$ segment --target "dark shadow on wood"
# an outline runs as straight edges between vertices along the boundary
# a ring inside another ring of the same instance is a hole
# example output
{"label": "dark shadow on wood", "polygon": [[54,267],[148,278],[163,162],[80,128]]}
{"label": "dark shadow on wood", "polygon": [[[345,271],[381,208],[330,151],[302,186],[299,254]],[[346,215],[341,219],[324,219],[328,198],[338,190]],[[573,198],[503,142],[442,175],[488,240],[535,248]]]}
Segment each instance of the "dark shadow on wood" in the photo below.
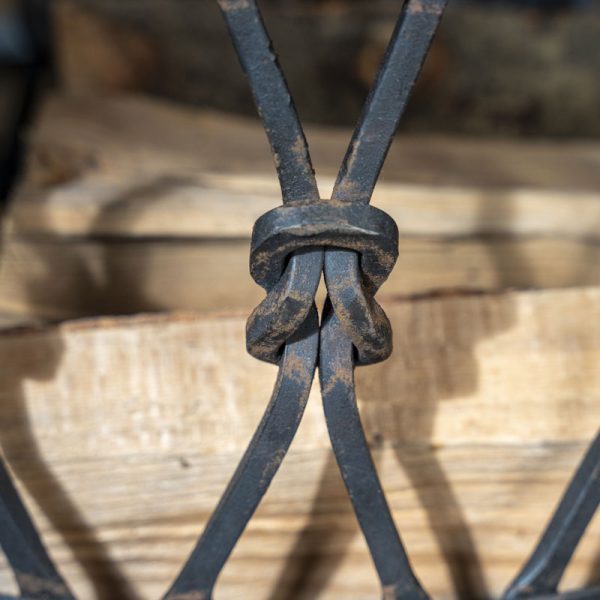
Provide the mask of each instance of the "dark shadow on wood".
{"label": "dark shadow on wood", "polygon": [[336,520],[353,523],[354,513],[334,457],[331,452],[324,466],[306,525],[299,534],[293,548],[288,555],[284,566],[268,600],[311,600],[319,597],[326,587],[331,577],[344,559],[346,549],[359,532],[356,524],[349,528],[335,528],[330,524]]}
{"label": "dark shadow on wood", "polygon": [[[52,378],[63,354],[64,346],[59,335],[39,334],[16,334],[10,344],[4,344],[2,355],[3,374],[0,383],[1,410],[0,443],[4,454],[13,472],[77,558],[94,589],[98,600],[134,600],[138,598],[109,555],[106,547],[96,537],[94,532],[44,459],[32,428],[23,388],[27,380],[43,381]],[[19,346],[18,351],[10,351],[13,343]]]}
{"label": "dark shadow on wood", "polygon": [[596,586],[600,585],[600,551],[599,551],[592,567],[591,568],[586,584],[586,585],[590,587],[592,586]]}
{"label": "dark shadow on wood", "polygon": [[[53,377],[61,361],[64,345],[59,335],[29,333],[14,337],[14,344],[22,345],[18,352],[10,352],[10,345],[5,346],[2,358],[2,376],[0,380],[0,445],[11,469],[81,564],[98,600],[137,600],[138,596],[110,556],[105,545],[98,541],[94,532],[44,459],[32,429],[23,388],[27,380],[45,381]],[[130,313],[156,309],[145,297],[143,290],[132,294],[132,286],[126,286],[129,295],[124,299],[118,292],[129,271],[123,268],[122,253],[111,248],[106,250],[100,275],[91,272],[82,261],[78,275],[85,293],[78,301],[88,316]],[[101,231],[104,224],[118,217],[124,222],[134,221],[154,196],[178,183],[168,179],[161,179],[141,186],[107,204],[97,217],[96,227]],[[28,293],[34,306],[37,298],[43,297],[44,290],[53,285],[53,271],[49,267],[42,276],[28,282]],[[143,282],[143,268],[139,280]]]}
{"label": "dark shadow on wood", "polygon": [[[477,548],[461,506],[445,473],[443,468],[436,459],[434,452],[427,452],[425,464],[420,461],[412,463],[403,449],[397,447],[396,456],[409,478],[427,515],[430,527],[435,536],[439,548],[450,574],[454,590],[455,597],[461,600],[483,600],[490,597],[484,577],[481,562],[479,558]],[[424,479],[431,483],[428,486]]]}
{"label": "dark shadow on wood", "polygon": [[[502,294],[449,297],[442,301],[438,298],[417,299],[396,307],[390,314],[395,330],[395,353],[386,364],[359,371],[357,375],[358,394],[363,401],[362,412],[369,438],[394,448],[396,458],[406,474],[427,517],[428,524],[449,572],[455,598],[462,600],[486,600],[490,597],[476,545],[466,515],[432,443],[439,403],[475,394],[479,386],[479,370],[475,351],[477,344],[512,327],[515,322],[513,299]],[[413,316],[416,310],[422,315],[418,322]],[[401,533],[403,523],[397,523]]]}

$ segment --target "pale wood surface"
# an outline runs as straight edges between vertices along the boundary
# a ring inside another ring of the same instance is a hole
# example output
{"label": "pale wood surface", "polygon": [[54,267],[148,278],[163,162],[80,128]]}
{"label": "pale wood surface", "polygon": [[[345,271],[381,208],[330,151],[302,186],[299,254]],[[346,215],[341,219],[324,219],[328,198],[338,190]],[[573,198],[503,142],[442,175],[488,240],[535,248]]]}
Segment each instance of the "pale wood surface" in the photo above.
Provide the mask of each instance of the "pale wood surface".
{"label": "pale wood surface", "polygon": [[[258,121],[181,107],[134,96],[102,97],[98,99],[57,96],[48,100],[31,134],[29,168],[12,211],[17,230],[22,234],[158,236],[248,238],[254,220],[281,201],[267,141]],[[523,142],[458,138],[401,136],[392,147],[372,202],[395,217],[402,235],[464,236],[476,233],[519,235],[596,235],[600,217],[600,145],[592,143]],[[351,134],[350,130],[309,128],[307,133],[323,195],[327,197]]]}
{"label": "pale wood surface", "polygon": [[[265,137],[258,122],[187,109],[134,96],[95,98],[57,96],[49,99],[31,132],[28,169],[11,206],[0,264],[0,311],[50,319],[162,309],[211,310],[214,306],[249,311],[263,295],[249,278],[247,265],[250,230],[256,217],[280,203],[275,174]],[[399,263],[381,293],[391,298],[446,289],[485,289],[563,287],[600,284],[600,249],[597,232],[600,221],[600,145],[589,143],[535,143],[445,138],[400,137],[394,145],[373,202],[396,218],[401,234]],[[351,132],[318,128],[308,132],[323,194],[327,194]]]}
{"label": "pale wood surface", "polygon": [[[0,361],[4,373],[0,383],[0,441],[50,548],[81,598],[158,598],[186,556],[225,485],[266,404],[276,369],[249,358],[244,351],[244,315],[223,315],[210,318],[189,314],[103,319],[68,323],[50,328],[10,331],[0,334]],[[452,589],[498,595],[527,556],[600,421],[600,289],[592,289],[455,296],[385,303],[395,331],[395,353],[388,362],[356,372],[361,410],[391,504],[418,573],[437,598],[453,598]],[[377,597],[375,577],[332,460],[317,394],[313,393],[300,433],[286,462],[219,582],[216,598],[328,598],[360,600]],[[579,585],[599,573],[600,521],[596,519],[568,575],[567,585]]]}
{"label": "pale wood surface", "polygon": [[[100,314],[116,314],[173,309],[210,311],[216,307],[248,313],[264,296],[264,291],[251,280],[248,271],[248,240],[230,241],[172,241],[148,240],[139,244],[124,240],[107,244],[92,240],[61,242],[46,239],[30,240],[12,240],[5,246],[4,265],[0,264],[0,309],[19,315],[51,319],[62,319]],[[459,244],[444,240],[414,239],[401,241],[401,253],[393,274],[378,294],[381,299],[425,294],[437,290],[481,290],[511,288],[543,288],[593,285],[600,280],[600,247],[571,240],[540,239],[514,242],[498,239],[483,244],[471,239]]]}

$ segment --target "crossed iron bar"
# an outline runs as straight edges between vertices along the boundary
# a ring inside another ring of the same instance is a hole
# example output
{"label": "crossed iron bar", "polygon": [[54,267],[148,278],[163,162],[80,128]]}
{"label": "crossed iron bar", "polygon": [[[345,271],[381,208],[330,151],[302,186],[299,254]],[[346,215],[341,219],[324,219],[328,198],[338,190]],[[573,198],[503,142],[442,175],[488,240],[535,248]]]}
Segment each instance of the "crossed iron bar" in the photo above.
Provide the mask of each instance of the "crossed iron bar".
{"label": "crossed iron bar", "polygon": [[[391,324],[373,296],[394,267],[398,252],[398,230],[392,218],[369,204],[378,175],[446,4],[447,0],[406,0],[375,83],[369,95],[340,170],[331,199],[321,200],[301,125],[255,0],[217,0],[227,23],[272,148],[283,195],[283,205],[258,218],[253,231],[250,262],[251,276],[268,292],[247,323],[247,349],[256,358],[280,365],[272,398],[244,456],[196,546],[164,600],[210,600],[218,576],[275,475],[300,424],[318,361],[325,416],[334,453],[380,580],[384,600],[425,600],[429,597],[414,574],[397,531],[374,466],[360,420],[354,388],[354,367],[384,361],[392,351]],[[505,594],[503,600],[600,600],[600,588],[558,594],[559,582],[600,501],[600,433],[586,454],[531,558]],[[75,600],[49,557],[5,467],[0,460],[0,543],[16,576],[22,600]],[[328,294],[320,324],[314,297],[323,272]]]}

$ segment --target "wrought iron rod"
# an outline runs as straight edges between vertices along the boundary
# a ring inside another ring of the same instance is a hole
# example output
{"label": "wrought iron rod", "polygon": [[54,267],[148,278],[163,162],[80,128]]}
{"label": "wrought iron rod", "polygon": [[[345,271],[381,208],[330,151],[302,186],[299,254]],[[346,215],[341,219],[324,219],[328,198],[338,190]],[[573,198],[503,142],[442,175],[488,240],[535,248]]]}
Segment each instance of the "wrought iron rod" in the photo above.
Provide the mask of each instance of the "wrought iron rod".
{"label": "wrought iron rod", "polygon": [[270,143],[281,185],[284,202],[293,202],[319,199],[319,195],[305,137],[296,112],[295,106],[263,22],[262,17],[255,0],[217,0],[223,14],[243,69],[250,83],[252,93]]}
{"label": "wrought iron rod", "polygon": [[192,597],[204,599],[211,598],[215,581],[249,520],[269,486],[283,459],[296,432],[305,408],[316,366],[318,346],[318,319],[316,311],[311,311],[310,316],[286,345],[273,395],[259,426],[225,492],[190,557],[172,586],[165,596],[165,600],[186,600]]}
{"label": "wrought iron rod", "polygon": [[332,195],[334,199],[358,202],[369,202],[394,134],[407,103],[448,0],[406,0],[374,84],[368,97],[344,159]]}
{"label": "wrought iron rod", "polygon": [[600,431],[584,457],[531,557],[511,585],[505,595],[505,600],[514,600],[555,593],[575,550],[600,503]]}
{"label": "wrought iron rod", "polygon": [[429,598],[414,574],[396,528],[370,453],[359,415],[354,388],[354,363],[352,343],[345,333],[343,327],[329,302],[324,310],[321,332],[321,349],[319,367],[319,375],[325,415],[332,446],[359,523],[366,540],[380,579],[385,600],[425,600]]}

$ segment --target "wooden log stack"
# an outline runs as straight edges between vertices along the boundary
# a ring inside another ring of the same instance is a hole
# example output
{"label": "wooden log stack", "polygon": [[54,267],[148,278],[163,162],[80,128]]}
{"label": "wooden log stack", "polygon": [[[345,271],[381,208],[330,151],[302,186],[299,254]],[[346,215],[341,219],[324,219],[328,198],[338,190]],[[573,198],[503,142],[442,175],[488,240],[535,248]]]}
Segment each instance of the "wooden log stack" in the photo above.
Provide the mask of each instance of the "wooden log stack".
{"label": "wooden log stack", "polygon": [[[31,134],[29,163],[6,220],[0,268],[0,310],[6,321],[30,323],[0,331],[0,445],[55,560],[81,599],[128,600],[160,597],[184,561],[232,473],[269,398],[276,370],[245,355],[244,319],[263,293],[248,277],[248,246],[253,219],[280,202],[266,142],[258,124],[129,96],[90,99],[56,96],[46,103]],[[497,597],[529,554],[600,421],[600,282],[598,234],[600,219],[600,149],[595,144],[557,144],[408,137],[396,142],[373,202],[396,218],[401,232],[399,264],[379,295],[395,330],[395,354],[385,363],[356,371],[361,414],[397,522],[419,575],[436,599]],[[376,577],[333,460],[315,388],[299,434],[279,474],[218,582],[218,599],[360,599],[377,597]],[[350,132],[320,129],[307,131],[325,196]],[[579,586],[600,577],[600,520],[595,519],[567,574],[566,587]],[[10,591],[11,579],[0,563],[0,591]]]}

